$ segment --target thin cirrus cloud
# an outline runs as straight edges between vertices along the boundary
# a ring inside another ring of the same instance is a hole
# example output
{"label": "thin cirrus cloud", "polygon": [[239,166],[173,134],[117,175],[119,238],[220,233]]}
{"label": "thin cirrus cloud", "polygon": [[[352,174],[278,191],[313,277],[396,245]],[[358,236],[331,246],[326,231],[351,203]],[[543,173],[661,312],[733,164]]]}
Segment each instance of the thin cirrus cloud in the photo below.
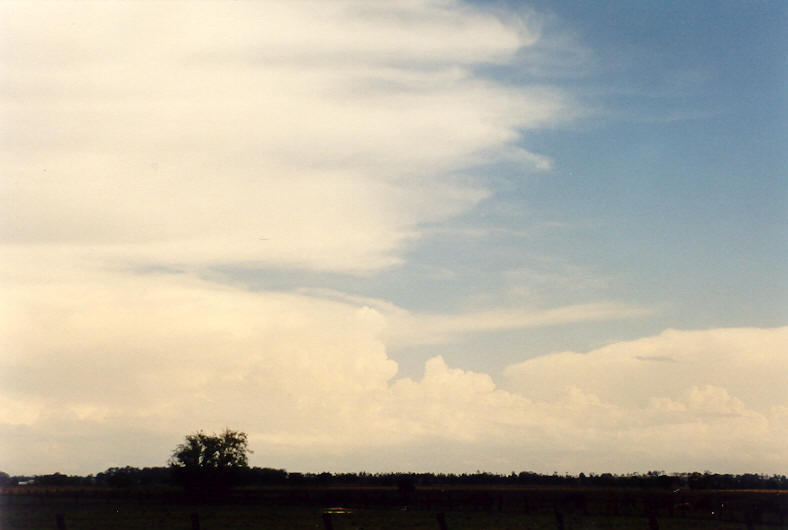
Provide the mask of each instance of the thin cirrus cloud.
{"label": "thin cirrus cloud", "polygon": [[390,325],[385,336],[390,346],[407,346],[433,344],[455,341],[469,334],[476,333],[555,326],[572,323],[593,322],[639,318],[653,314],[652,310],[637,306],[613,302],[597,302],[599,303],[579,304],[538,310],[518,309],[497,309],[454,314],[432,314],[414,313],[401,310],[393,310],[389,316]]}
{"label": "thin cirrus cloud", "polygon": [[382,337],[388,346],[393,348],[444,343],[459,340],[468,334],[554,326],[565,324],[642,318],[656,313],[653,309],[631,304],[609,301],[559,306],[544,308],[512,307],[449,313],[433,313],[408,310],[385,300],[347,294],[329,289],[302,288],[297,291],[303,295],[340,302],[364,308],[371,313],[378,314],[385,318],[385,326],[381,329]]}
{"label": "thin cirrus cloud", "polygon": [[356,273],[378,270],[401,263],[407,245],[421,237],[420,225],[443,220],[466,211],[490,195],[482,175],[467,174],[466,167],[503,158],[514,159],[532,170],[549,167],[550,159],[517,146],[521,130],[553,124],[572,115],[572,105],[561,91],[542,86],[507,87],[473,73],[473,64],[507,61],[540,37],[526,16],[503,18],[451,2],[418,2],[372,7],[363,2],[269,3],[206,2],[154,4],[50,3],[8,3],[3,21],[6,45],[2,50],[6,152],[2,165],[2,241],[14,244],[61,244],[87,247],[112,259],[191,264],[246,262]]}

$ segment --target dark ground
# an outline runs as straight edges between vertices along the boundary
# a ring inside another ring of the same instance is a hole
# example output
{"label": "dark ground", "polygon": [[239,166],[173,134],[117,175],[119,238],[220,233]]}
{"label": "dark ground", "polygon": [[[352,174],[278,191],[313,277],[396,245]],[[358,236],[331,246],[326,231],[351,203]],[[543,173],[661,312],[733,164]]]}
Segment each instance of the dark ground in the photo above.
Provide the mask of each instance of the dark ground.
{"label": "dark ground", "polygon": [[65,528],[73,530],[193,529],[192,514],[197,514],[200,530],[259,529],[325,530],[324,514],[332,508],[344,507],[348,513],[333,513],[329,516],[334,530],[355,529],[376,529],[441,530],[437,514],[443,513],[447,530],[559,529],[562,523],[564,530],[593,529],[750,529],[765,530],[785,527],[788,522],[788,491],[677,491],[587,488],[503,487],[447,487],[431,486],[409,491],[386,487],[252,488],[239,490],[223,500],[196,504],[177,490],[169,488],[110,489],[106,488],[10,488],[0,494],[0,530],[57,530],[57,514],[62,514]]}

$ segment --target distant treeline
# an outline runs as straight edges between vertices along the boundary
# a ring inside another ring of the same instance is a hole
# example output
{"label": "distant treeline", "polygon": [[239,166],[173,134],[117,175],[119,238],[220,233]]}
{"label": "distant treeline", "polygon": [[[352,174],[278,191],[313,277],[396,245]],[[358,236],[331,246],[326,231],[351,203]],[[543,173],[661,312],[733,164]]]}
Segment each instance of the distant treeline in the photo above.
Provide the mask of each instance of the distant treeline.
{"label": "distant treeline", "polygon": [[[402,473],[304,473],[288,472],[283,469],[252,467],[243,470],[242,484],[250,487],[259,486],[323,487],[330,486],[388,486],[408,489],[421,486],[438,486],[442,485],[461,486],[557,486],[590,487],[651,488],[663,489],[676,488],[729,490],[738,489],[788,490],[788,477],[781,475],[742,474],[738,475],[694,472],[666,474],[659,471],[652,471],[642,474],[615,475],[610,473],[569,475],[523,472],[504,475],[481,472],[466,474]],[[110,468],[96,475],[76,476],[58,473],[32,476],[11,476],[0,471],[0,487],[6,487],[30,485],[57,487],[69,486],[90,487],[115,487],[119,488],[175,485],[170,467],[153,467],[139,468],[127,466]]]}

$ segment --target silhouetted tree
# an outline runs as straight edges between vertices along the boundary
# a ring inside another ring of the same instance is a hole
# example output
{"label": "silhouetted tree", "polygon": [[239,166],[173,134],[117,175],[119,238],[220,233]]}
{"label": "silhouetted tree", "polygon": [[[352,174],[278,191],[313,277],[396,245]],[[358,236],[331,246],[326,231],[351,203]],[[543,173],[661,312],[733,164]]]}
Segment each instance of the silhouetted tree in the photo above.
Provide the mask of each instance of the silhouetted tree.
{"label": "silhouetted tree", "polygon": [[10,487],[8,486],[16,485],[16,481],[14,481],[10,475],[4,472],[0,471],[0,487]]}
{"label": "silhouetted tree", "polygon": [[224,496],[232,487],[237,485],[244,479],[249,468],[247,455],[252,452],[248,447],[247,433],[226,429],[222,434],[207,434],[201,431],[186,436],[185,442],[177,446],[169,460],[169,464],[176,482],[185,487],[191,496],[203,501]]}

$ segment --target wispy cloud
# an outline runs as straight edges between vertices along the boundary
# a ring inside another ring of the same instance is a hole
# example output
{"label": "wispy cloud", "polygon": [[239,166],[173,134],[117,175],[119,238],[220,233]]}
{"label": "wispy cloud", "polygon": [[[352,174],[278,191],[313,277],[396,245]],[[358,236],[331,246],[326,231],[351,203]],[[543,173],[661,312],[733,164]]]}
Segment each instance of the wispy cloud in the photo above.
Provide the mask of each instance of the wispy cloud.
{"label": "wispy cloud", "polygon": [[[473,64],[506,63],[540,38],[525,16],[505,18],[469,5],[430,1],[377,5],[352,1],[301,3],[224,3],[114,4],[4,3],[3,38],[16,44],[2,48],[5,121],[2,202],[4,217],[0,238],[4,243],[70,245],[140,263],[255,263],[361,273],[400,264],[405,247],[420,236],[420,226],[463,213],[490,194],[483,184],[472,185],[458,172],[480,161],[515,158],[517,163],[535,169],[549,167],[549,160],[518,145],[519,131],[563,120],[571,105],[559,91],[543,86],[507,86],[474,72]],[[260,245],[260,233],[271,239]]]}
{"label": "wispy cloud", "polygon": [[509,330],[547,327],[582,322],[594,322],[642,318],[654,314],[653,309],[611,301],[536,309],[512,307],[502,307],[458,313],[431,313],[411,311],[384,300],[348,294],[328,289],[299,289],[302,294],[363,306],[380,315],[385,324],[382,336],[388,347],[399,347],[434,344],[457,341],[470,334]]}
{"label": "wispy cloud", "polygon": [[572,323],[585,322],[594,322],[640,318],[653,314],[652,310],[634,305],[611,302],[599,302],[536,310],[517,309],[505,308],[448,315],[422,314],[401,311],[392,313],[389,335],[391,345],[406,346],[421,344],[432,344],[456,341],[469,334],[476,333],[555,326]]}

